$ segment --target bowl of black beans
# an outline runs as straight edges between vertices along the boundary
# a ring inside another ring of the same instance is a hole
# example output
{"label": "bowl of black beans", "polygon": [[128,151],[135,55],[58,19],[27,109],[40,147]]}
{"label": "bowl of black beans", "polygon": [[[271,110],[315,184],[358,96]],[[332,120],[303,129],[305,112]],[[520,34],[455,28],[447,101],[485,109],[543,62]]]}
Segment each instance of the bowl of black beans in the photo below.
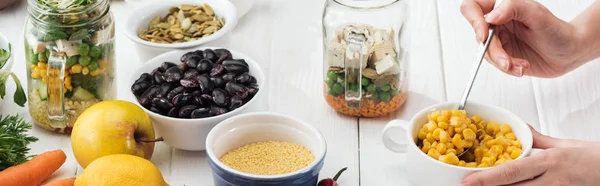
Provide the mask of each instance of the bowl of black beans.
{"label": "bowl of black beans", "polygon": [[195,49],[171,51],[158,56],[150,60],[137,70],[132,76],[130,84],[130,92],[137,104],[144,108],[152,120],[157,132],[164,138],[164,142],[173,147],[179,149],[196,151],[205,150],[205,139],[209,131],[217,124],[225,119],[242,112],[246,107],[255,103],[255,99],[260,95],[264,80],[264,75],[261,69],[255,61],[243,54],[223,48],[211,47],[203,47]]}

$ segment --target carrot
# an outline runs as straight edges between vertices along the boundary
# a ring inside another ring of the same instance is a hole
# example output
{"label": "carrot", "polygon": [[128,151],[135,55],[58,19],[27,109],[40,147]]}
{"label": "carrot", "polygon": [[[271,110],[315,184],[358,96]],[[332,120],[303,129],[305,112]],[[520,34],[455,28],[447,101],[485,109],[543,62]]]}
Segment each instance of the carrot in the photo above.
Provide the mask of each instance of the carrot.
{"label": "carrot", "polygon": [[2,186],[36,186],[40,185],[43,181],[47,179],[58,169],[59,169],[66,160],[66,154],[61,150],[56,150],[43,153],[34,157],[30,160],[24,163],[11,167],[0,172],[0,182]]}
{"label": "carrot", "polygon": [[64,179],[51,182],[44,185],[42,186],[73,186],[74,184],[75,178],[67,178],[69,179]]}

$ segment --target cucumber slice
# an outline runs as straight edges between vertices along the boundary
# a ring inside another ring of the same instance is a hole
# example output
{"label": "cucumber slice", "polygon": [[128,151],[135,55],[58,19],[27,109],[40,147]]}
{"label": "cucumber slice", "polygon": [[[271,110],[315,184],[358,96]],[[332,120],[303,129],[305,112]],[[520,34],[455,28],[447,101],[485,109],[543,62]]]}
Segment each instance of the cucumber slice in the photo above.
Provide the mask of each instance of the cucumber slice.
{"label": "cucumber slice", "polygon": [[80,87],[76,87],[78,88],[75,88],[72,98],[76,100],[80,100],[82,101],[95,99],[95,95],[86,90]]}
{"label": "cucumber slice", "polygon": [[42,101],[44,101],[48,99],[47,86],[48,85],[42,82],[43,81],[36,80],[36,87],[35,85],[36,90],[38,93]]}

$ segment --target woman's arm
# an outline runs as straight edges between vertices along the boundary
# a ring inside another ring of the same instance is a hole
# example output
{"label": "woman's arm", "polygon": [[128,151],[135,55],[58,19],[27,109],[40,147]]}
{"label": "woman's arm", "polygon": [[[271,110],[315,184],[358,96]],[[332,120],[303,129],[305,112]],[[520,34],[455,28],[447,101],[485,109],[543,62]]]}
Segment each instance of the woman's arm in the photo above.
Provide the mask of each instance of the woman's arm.
{"label": "woman's arm", "polygon": [[579,43],[579,47],[581,52],[580,56],[576,62],[581,65],[597,58],[600,57],[600,0],[596,0],[593,4],[588,7],[585,11],[580,14],[570,22],[577,30],[576,32]]}

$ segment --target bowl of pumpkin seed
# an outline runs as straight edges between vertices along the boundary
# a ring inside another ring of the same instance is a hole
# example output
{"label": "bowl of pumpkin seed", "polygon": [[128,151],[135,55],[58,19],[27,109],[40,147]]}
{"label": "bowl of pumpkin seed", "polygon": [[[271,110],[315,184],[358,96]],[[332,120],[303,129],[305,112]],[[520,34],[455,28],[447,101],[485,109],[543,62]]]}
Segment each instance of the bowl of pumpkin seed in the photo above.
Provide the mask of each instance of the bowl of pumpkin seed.
{"label": "bowl of pumpkin seed", "polygon": [[130,13],[126,21],[126,25],[125,34],[136,43],[151,47],[171,49],[181,49],[199,46],[218,39],[232,31],[235,27],[238,20],[237,9],[230,1],[216,0],[152,0],[137,4],[135,9]]}

